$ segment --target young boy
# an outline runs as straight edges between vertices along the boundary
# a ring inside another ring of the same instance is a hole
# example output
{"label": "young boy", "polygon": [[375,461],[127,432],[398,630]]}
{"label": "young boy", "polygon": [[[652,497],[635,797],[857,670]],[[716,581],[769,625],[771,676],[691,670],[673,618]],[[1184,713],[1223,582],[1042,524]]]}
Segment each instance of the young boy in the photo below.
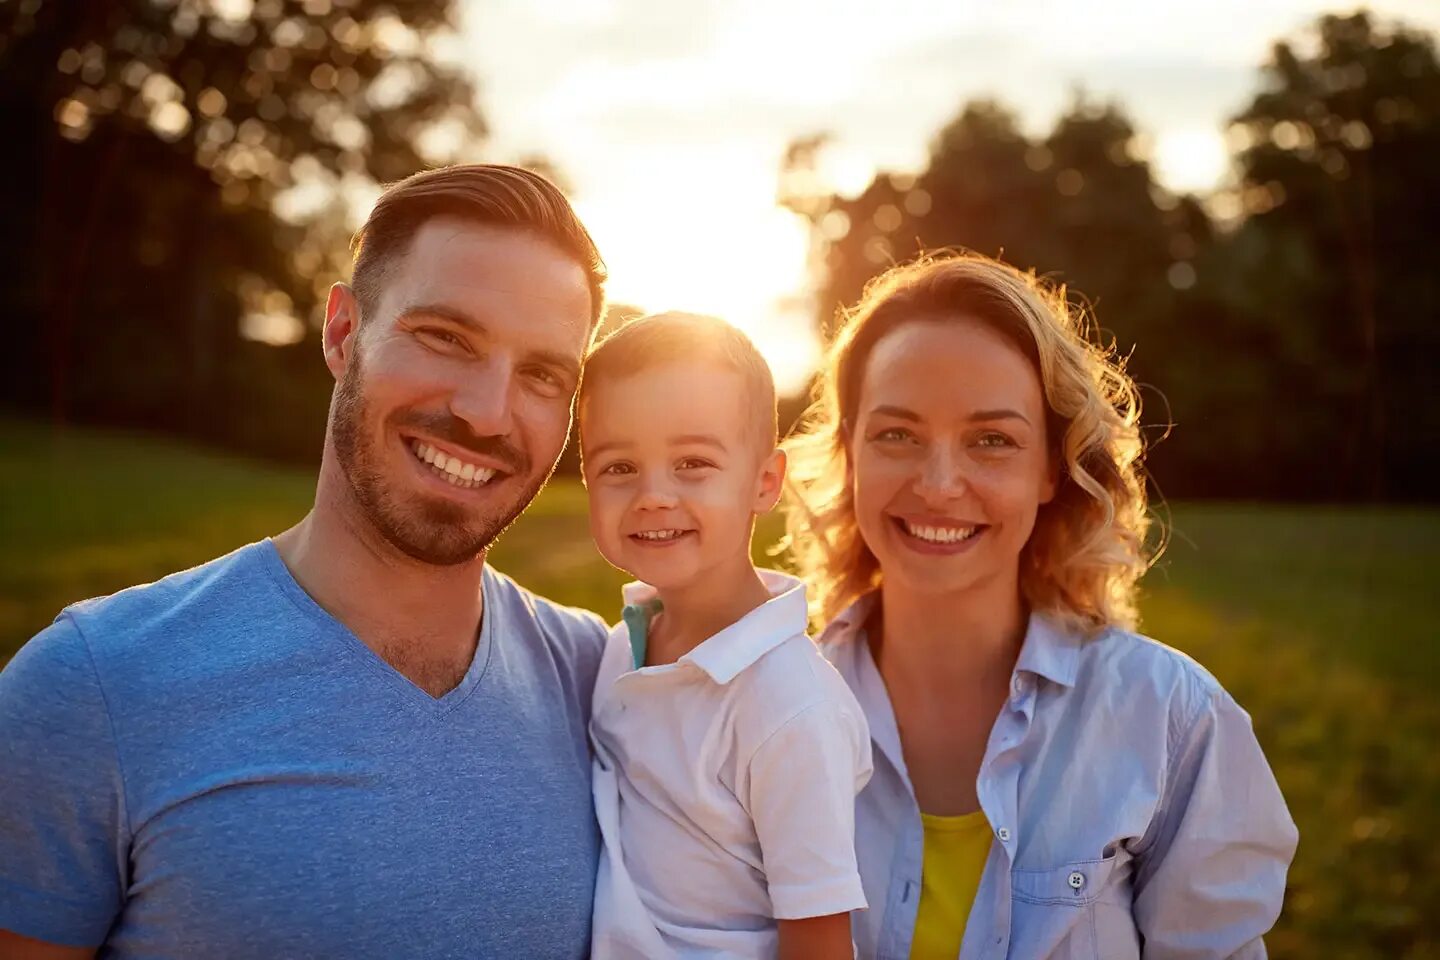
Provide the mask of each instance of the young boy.
{"label": "young boy", "polygon": [[582,459],[593,537],[606,560],[639,580],[624,587],[624,617],[608,639],[595,690],[591,735],[596,749],[594,789],[603,847],[595,900],[593,958],[723,957],[852,958],[849,911],[865,907],[853,844],[853,801],[871,773],[870,740],[862,713],[846,685],[807,637],[804,585],[792,577],[752,566],[751,538],[755,516],[773,508],[781,492],[786,460],[776,445],[775,391],[769,369],[748,338],[720,320],[684,314],[665,314],[635,320],[600,343],[588,357],[578,407]]}

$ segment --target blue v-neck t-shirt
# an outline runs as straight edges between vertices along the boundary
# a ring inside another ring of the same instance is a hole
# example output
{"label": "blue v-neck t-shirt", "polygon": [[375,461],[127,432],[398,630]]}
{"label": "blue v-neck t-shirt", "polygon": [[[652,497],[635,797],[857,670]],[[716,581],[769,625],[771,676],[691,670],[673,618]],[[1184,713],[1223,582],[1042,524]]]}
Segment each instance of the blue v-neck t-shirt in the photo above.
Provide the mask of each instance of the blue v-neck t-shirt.
{"label": "blue v-neck t-shirt", "polygon": [[59,944],[100,947],[100,957],[578,958],[586,956],[599,839],[592,810],[587,726],[596,671],[607,630],[598,617],[540,600],[487,566],[483,581],[484,616],[473,662],[457,688],[435,699],[406,680],[314,602],[294,581],[271,542],[265,541],[162,581],[68,608],[0,673],[0,929]]}

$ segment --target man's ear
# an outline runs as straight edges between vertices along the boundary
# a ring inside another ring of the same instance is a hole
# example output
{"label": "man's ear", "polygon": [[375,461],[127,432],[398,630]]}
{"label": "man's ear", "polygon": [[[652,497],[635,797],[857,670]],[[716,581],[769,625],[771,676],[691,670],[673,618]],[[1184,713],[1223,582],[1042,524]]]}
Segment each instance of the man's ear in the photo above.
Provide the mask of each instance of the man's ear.
{"label": "man's ear", "polygon": [[337,381],[343,376],[350,360],[350,355],[356,348],[356,337],[360,322],[359,305],[353,290],[346,283],[335,283],[330,290],[327,301],[325,319],[322,334],[322,343],[326,365]]}
{"label": "man's ear", "polygon": [[761,467],[757,495],[753,505],[754,512],[758,514],[767,513],[777,505],[783,490],[788,462],[785,451],[777,447],[768,454]]}

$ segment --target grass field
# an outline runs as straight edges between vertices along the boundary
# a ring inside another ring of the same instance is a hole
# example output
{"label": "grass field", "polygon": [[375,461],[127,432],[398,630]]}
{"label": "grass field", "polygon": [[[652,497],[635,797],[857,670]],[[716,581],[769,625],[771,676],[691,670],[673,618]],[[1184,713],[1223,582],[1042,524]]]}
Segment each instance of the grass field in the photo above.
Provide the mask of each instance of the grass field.
{"label": "grass field", "polygon": [[[1435,699],[1440,670],[1440,511],[1177,504],[1171,508],[1172,547],[1146,581],[1143,609],[1146,632],[1190,653],[1212,670],[1250,712],[1302,833],[1284,915],[1268,941],[1273,958],[1440,958],[1440,708]],[[280,530],[302,517],[312,497],[314,477],[142,438],[77,432],[56,438],[44,427],[0,420],[0,662],[69,602],[158,577]],[[574,482],[555,482],[493,551],[493,563],[542,594],[614,616],[621,575],[602,564],[586,537],[583,491]],[[765,545],[777,538],[779,523],[772,517],[761,528]]]}

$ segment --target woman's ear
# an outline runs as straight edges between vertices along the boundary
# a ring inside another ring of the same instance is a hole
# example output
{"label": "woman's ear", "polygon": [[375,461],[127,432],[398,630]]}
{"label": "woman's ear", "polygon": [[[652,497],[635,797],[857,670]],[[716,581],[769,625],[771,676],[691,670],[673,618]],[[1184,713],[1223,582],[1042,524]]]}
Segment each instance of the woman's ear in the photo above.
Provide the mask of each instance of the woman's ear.
{"label": "woman's ear", "polygon": [[761,466],[756,497],[753,506],[753,511],[758,514],[767,513],[776,506],[782,493],[788,464],[787,456],[784,450],[777,447],[768,454]]}

